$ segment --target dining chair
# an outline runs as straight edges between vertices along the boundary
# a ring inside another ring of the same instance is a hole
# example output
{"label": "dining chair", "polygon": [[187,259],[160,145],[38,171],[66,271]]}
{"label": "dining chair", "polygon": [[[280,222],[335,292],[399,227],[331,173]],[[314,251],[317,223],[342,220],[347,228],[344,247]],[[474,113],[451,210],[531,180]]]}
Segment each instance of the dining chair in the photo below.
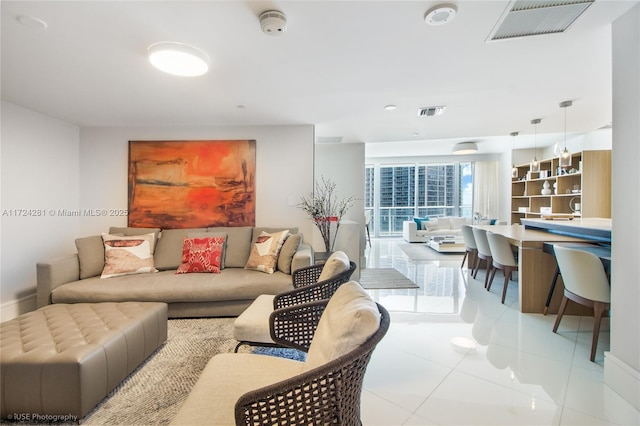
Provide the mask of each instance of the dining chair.
{"label": "dining chair", "polygon": [[476,263],[474,268],[473,277],[475,280],[480,266],[481,260],[485,260],[486,264],[486,269],[484,287],[487,287],[488,280],[492,262],[492,255],[490,247],[486,236],[487,232],[486,230],[474,227],[472,228],[475,241],[477,246],[477,250]]}
{"label": "dining chair", "polygon": [[569,300],[588,307],[592,307],[594,311],[594,324],[590,360],[594,362],[602,315],[610,310],[610,285],[602,261],[595,255],[587,251],[570,248],[555,244],[554,251],[564,284],[564,294],[552,332],[556,333],[561,320],[563,316]]}
{"label": "dining chair", "polygon": [[513,272],[518,272],[518,264],[515,258],[512,247],[507,238],[499,234],[487,232],[486,235],[492,256],[492,263],[491,274],[487,286],[487,290],[489,291],[493,281],[496,271],[499,269],[504,272],[504,282],[501,300],[501,303],[504,303],[509,280],[512,276]]}
{"label": "dining chair", "polygon": [[465,245],[465,251],[460,268],[462,268],[464,265],[466,259],[467,261],[468,268],[473,270],[473,261],[475,264],[475,260],[477,256],[477,247],[474,236],[472,227],[468,225],[462,225],[461,230]]}

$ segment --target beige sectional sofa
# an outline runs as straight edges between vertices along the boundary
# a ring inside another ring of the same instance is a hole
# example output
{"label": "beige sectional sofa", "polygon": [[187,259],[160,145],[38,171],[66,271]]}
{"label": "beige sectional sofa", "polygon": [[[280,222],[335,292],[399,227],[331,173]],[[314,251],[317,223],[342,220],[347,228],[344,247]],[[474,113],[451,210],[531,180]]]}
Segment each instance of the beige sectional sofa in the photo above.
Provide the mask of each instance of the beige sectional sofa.
{"label": "beige sectional sofa", "polygon": [[[119,228],[111,227],[109,234],[129,236],[153,233],[157,236],[153,255],[156,272],[101,278],[104,261],[104,243],[100,235],[76,239],[77,253],[61,258],[37,264],[37,298],[39,307],[54,303],[137,302],[164,302],[168,304],[168,318],[237,316],[261,294],[274,294],[293,289],[291,271],[312,264],[313,255],[310,246],[304,243],[296,228],[289,228],[290,235],[284,242],[278,258],[276,271],[272,274],[244,268],[249,258],[252,246],[262,231],[275,232],[284,228],[229,227],[165,230],[142,228]],[[221,273],[197,273],[175,274],[182,260],[183,241],[186,237],[201,236],[205,234],[227,236]]]}

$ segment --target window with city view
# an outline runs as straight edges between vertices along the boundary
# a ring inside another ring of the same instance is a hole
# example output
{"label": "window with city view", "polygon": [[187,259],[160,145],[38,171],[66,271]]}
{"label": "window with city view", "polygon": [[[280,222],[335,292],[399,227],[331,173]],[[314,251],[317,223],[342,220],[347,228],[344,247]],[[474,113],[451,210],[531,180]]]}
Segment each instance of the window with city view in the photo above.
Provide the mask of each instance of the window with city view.
{"label": "window with city view", "polygon": [[410,220],[415,216],[472,216],[473,184],[473,163],[427,164],[385,165],[366,165],[365,170],[365,208],[371,211],[371,224],[374,235],[384,236],[401,234],[403,221]]}

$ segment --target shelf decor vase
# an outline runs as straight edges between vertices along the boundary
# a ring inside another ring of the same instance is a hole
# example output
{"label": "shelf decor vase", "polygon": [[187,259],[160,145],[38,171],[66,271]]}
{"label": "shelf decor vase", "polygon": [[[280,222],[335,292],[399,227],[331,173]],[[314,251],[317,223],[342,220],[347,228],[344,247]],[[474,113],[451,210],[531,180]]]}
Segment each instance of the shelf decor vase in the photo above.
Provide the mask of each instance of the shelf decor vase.
{"label": "shelf decor vase", "polygon": [[543,185],[543,189],[541,190],[541,194],[544,195],[550,195],[551,193],[550,185],[549,181],[545,181]]}

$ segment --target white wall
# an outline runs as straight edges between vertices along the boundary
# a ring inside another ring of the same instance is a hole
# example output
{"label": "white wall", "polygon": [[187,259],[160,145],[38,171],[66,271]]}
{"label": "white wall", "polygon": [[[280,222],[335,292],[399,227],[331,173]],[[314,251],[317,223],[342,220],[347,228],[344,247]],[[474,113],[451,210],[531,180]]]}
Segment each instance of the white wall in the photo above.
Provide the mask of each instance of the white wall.
{"label": "white wall", "polygon": [[612,216],[613,228],[611,290],[611,323],[610,352],[605,353],[605,383],[640,411],[640,288],[638,281],[640,258],[640,223],[638,215],[640,208],[638,163],[640,165],[640,5],[637,4],[627,13],[613,23],[613,126],[612,175]]}
{"label": "white wall", "polygon": [[[126,226],[126,216],[64,216],[61,211],[82,211],[86,209],[127,209],[128,140],[152,140],[255,139],[257,160],[256,183],[256,226],[295,226],[306,236],[312,235],[313,225],[297,206],[300,198],[311,191],[313,184],[314,129],[312,125],[288,126],[125,128],[80,128],[3,101],[2,108],[1,210],[4,214],[1,221],[0,304],[3,321],[35,308],[36,262],[76,252],[74,241],[77,237],[101,233],[108,230],[109,226]],[[44,216],[35,217],[11,216],[11,212],[18,209],[42,209]]]}
{"label": "white wall", "polygon": [[75,250],[74,239],[78,234],[79,217],[61,215],[60,209],[76,210],[79,206],[79,128],[75,126],[2,101],[1,160],[1,207],[2,213],[0,233],[2,256],[0,262],[0,302],[3,320],[35,308],[36,263],[41,260],[57,256]]}
{"label": "white wall", "polygon": [[[128,140],[217,140],[256,139],[256,226],[296,226],[307,237],[311,232],[312,225],[303,212],[296,207],[301,197],[311,191],[313,180],[313,157],[314,127],[309,125],[295,126],[238,126],[123,128],[82,128],[80,135],[80,203],[83,208],[118,209],[127,209],[127,186]],[[90,235],[106,231],[109,226],[127,226],[127,217],[83,217],[80,223],[81,235]]]}

